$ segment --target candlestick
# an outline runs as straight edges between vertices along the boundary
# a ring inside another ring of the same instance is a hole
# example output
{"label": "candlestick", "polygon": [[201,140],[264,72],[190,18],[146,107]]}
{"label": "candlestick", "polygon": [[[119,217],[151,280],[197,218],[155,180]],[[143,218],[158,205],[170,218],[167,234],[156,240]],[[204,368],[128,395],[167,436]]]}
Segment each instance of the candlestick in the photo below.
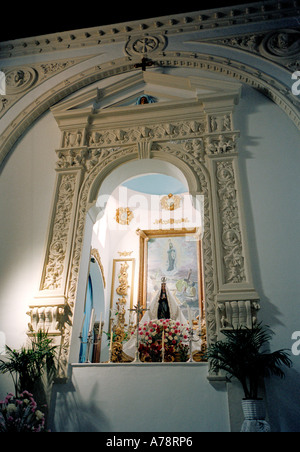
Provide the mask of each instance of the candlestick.
{"label": "candlestick", "polygon": [[136,338],[136,347],[134,363],[139,363],[141,362],[139,356],[139,315],[143,313],[143,311],[147,311],[149,309],[145,308],[142,308],[139,301],[138,301],[137,305],[132,309],[129,309],[130,312],[135,312],[137,316]]}
{"label": "candlestick", "polygon": [[192,313],[190,308],[188,305],[188,310],[189,324],[191,330],[193,328],[192,317]]}
{"label": "candlestick", "polygon": [[113,322],[111,321],[110,336],[110,350],[112,351],[113,335]]}
{"label": "candlestick", "polygon": [[113,310],[111,308],[110,313],[110,339],[109,356],[109,360],[110,364],[112,362],[113,350],[113,329],[114,319],[112,317]]}
{"label": "candlestick", "polygon": [[164,362],[165,349],[164,340],[164,330],[163,328],[162,335],[162,362]]}

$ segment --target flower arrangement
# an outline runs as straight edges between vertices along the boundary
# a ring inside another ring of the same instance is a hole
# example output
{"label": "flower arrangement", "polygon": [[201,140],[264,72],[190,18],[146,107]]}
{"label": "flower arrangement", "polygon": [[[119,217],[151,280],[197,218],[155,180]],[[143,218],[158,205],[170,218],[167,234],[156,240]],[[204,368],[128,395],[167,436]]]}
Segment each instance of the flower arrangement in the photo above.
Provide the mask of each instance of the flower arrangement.
{"label": "flower arrangement", "polygon": [[143,361],[160,362],[162,359],[162,341],[164,338],[165,361],[174,361],[175,357],[175,354],[179,354],[181,358],[180,360],[185,360],[187,352],[187,346],[183,344],[182,340],[186,340],[188,336],[186,327],[178,321],[177,322],[171,319],[157,319],[145,323],[140,326],[138,331],[139,337],[139,352]]}
{"label": "flower arrangement", "polygon": [[25,390],[17,398],[11,393],[7,395],[4,401],[0,401],[0,432],[45,432],[45,417],[44,413],[37,409],[37,405],[32,394]]}

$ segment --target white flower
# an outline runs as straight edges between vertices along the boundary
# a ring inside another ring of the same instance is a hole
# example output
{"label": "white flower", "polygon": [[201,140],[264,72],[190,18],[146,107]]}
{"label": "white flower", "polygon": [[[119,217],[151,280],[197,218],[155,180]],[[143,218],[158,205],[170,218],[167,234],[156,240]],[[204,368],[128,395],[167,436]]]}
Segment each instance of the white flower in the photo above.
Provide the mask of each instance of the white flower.
{"label": "white flower", "polygon": [[10,414],[11,414],[17,411],[17,408],[15,404],[8,404],[7,407],[7,413]]}
{"label": "white flower", "polygon": [[42,420],[44,417],[44,413],[40,412],[42,411],[37,410],[35,413],[37,421],[38,420]]}

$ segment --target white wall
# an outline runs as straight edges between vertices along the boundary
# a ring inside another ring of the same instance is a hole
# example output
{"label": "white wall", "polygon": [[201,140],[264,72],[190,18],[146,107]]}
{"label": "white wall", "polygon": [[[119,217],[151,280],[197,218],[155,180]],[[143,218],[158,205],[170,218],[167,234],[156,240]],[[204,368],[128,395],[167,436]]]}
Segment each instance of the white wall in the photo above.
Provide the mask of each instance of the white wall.
{"label": "white wall", "polygon": [[12,347],[19,347],[26,339],[25,333],[30,319],[26,314],[29,305],[37,293],[45,245],[55,181],[55,169],[56,155],[54,151],[58,146],[60,135],[52,114],[47,113],[35,123],[22,137],[6,160],[0,176],[0,216],[1,220],[0,229],[1,239],[0,274],[0,330],[5,333],[7,344]]}
{"label": "white wall", "polygon": [[[261,94],[249,89],[244,89],[238,109],[236,127],[242,131],[239,147],[240,151],[240,166],[252,265],[255,286],[261,298],[261,310],[258,317],[276,333],[271,343],[271,350],[284,348],[291,350],[292,343],[291,336],[294,331],[300,331],[300,280],[299,276],[300,258],[299,224],[300,220],[299,175],[300,160],[299,143],[299,132],[282,111]],[[300,431],[299,388],[300,356],[291,356],[293,360],[293,368],[286,371],[286,379],[282,381],[277,378],[266,380],[266,386],[271,422],[275,430],[290,431]]]}

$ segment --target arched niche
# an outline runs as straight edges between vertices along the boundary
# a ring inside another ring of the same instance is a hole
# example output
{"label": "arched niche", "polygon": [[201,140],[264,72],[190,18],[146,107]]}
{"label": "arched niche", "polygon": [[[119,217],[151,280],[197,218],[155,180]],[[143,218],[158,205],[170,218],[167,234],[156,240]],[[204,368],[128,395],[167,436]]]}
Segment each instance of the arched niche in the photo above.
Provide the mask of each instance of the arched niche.
{"label": "arched niche", "polygon": [[[57,181],[39,293],[31,308],[31,315],[46,306],[55,313],[56,319],[50,331],[61,344],[60,362],[62,375],[66,374],[70,357],[71,338],[79,333],[74,326],[74,314],[78,297],[80,267],[82,267],[85,243],[88,213],[99,214],[95,208],[98,195],[106,184],[108,191],[121,181],[116,177],[114,182],[108,178],[113,173],[119,177],[127,164],[132,163],[127,177],[139,168],[159,168],[162,173],[167,166],[186,182],[190,194],[195,198],[198,194],[204,196],[204,229],[202,241],[205,302],[208,344],[214,342],[222,329],[242,325],[251,326],[255,321],[259,298],[253,286],[238,169],[238,143],[239,132],[234,127],[234,106],[239,100],[240,84],[228,83],[221,90],[217,82],[209,82],[209,93],[200,94],[197,90],[197,80],[193,79],[189,98],[175,101],[161,103],[105,109],[105,113],[81,107],[82,101],[80,97],[55,108],[53,112],[62,133],[61,146],[57,151]],[[165,85],[168,80],[162,73],[156,82]],[[176,86],[187,82],[178,77]],[[91,93],[89,100],[93,106],[95,102]],[[88,96],[84,94],[85,103]]]}

